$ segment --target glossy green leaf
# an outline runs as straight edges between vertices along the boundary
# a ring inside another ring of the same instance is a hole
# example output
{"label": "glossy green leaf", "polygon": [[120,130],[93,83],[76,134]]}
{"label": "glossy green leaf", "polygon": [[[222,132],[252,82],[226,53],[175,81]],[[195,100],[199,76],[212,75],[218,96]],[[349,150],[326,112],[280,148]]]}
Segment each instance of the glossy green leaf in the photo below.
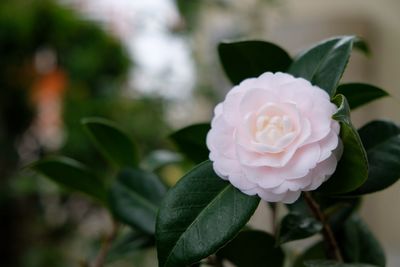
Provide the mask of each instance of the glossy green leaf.
{"label": "glossy green leaf", "polygon": [[333,261],[327,260],[310,260],[312,261],[307,261],[303,264],[307,267],[379,267],[377,266],[368,264],[356,263],[341,263]]}
{"label": "glossy green leaf", "polygon": [[157,219],[156,234],[159,267],[183,267],[194,263],[214,253],[235,236],[243,227],[257,208],[259,201],[259,197],[245,195],[228,183],[216,175],[209,160],[198,165],[183,177],[168,193],[160,209]]}
{"label": "glossy green leaf", "polygon": [[350,109],[354,109],[370,102],[389,95],[387,92],[375,86],[367,84],[361,83],[348,83],[340,85],[337,89],[337,93],[345,96],[348,101]]}
{"label": "glossy green leaf", "polygon": [[369,169],[368,178],[365,183],[354,191],[349,193],[348,195],[360,195],[374,192],[382,190],[394,184],[400,177],[400,127],[391,122],[383,121],[373,121],[362,127],[359,131],[360,136],[367,152],[369,164]]}
{"label": "glossy green leaf", "polygon": [[103,180],[99,177],[83,164],[75,160],[64,157],[54,157],[42,160],[35,163],[30,167],[61,186],[73,191],[84,193],[90,196],[104,204],[106,203],[106,198],[107,194]]}
{"label": "glossy green leaf", "polygon": [[219,57],[226,74],[230,80],[235,85],[248,78],[257,77],[263,73],[268,71],[271,72],[286,72],[292,61],[287,52],[275,44],[263,41],[239,41],[241,42],[220,43],[218,47]]}
{"label": "glossy green leaf", "polygon": [[343,154],[339,162],[336,170],[332,177],[320,187],[319,191],[325,193],[332,194],[347,193],[359,187],[366,181],[368,174],[368,162],[366,153],[358,133],[353,126],[350,119],[350,112],[348,104],[345,97],[342,95],[338,95],[332,100],[338,107],[338,111],[333,116],[334,119],[340,122],[341,129],[340,132],[340,136],[343,143]]}
{"label": "glossy green leaf", "polygon": [[382,248],[377,240],[368,228],[366,224],[362,221],[358,215],[354,214],[350,219],[345,222],[343,228],[342,232],[338,236],[338,242],[344,256],[347,261],[352,262],[358,262],[375,265],[381,267],[386,267],[386,261],[383,249]]}
{"label": "glossy green leaf", "polygon": [[301,77],[309,81],[314,85],[316,85],[325,90],[330,96],[334,96],[336,88],[337,87],[349,60],[354,44],[359,48],[366,47],[360,39],[354,36],[342,36],[326,40],[312,47],[300,55],[291,65],[288,72],[297,77]]}
{"label": "glossy green leaf", "polygon": [[111,189],[110,198],[110,203],[114,216],[123,222],[146,233],[151,234],[155,234],[155,226],[157,211],[166,192],[166,188],[158,178],[158,177],[151,173],[134,169],[124,169],[118,176]]}
{"label": "glossy green leaf", "polygon": [[275,241],[274,237],[267,233],[262,231],[252,230],[245,230],[241,232],[232,240],[228,244],[218,251],[217,255],[219,258],[226,259],[233,263],[237,267],[268,267],[272,266],[277,267],[282,267],[284,262],[284,254],[281,247],[275,247]]}
{"label": "glossy green leaf", "polygon": [[206,138],[207,134],[210,129],[210,124],[206,123],[196,124],[184,128],[177,131],[170,135],[171,138],[178,147],[181,152],[188,158],[194,162],[199,163],[203,161],[208,159],[209,155],[209,151],[206,145]]}
{"label": "glossy green leaf", "polygon": [[277,237],[277,244],[282,244],[291,241],[307,238],[319,232],[322,228],[322,224],[314,218],[303,214],[295,213],[289,213],[283,218],[280,224],[279,231]]}
{"label": "glossy green leaf", "polygon": [[323,241],[320,241],[309,247],[299,256],[296,259],[293,265],[293,267],[305,267],[305,266],[304,262],[312,260],[321,259],[325,257],[326,257],[326,255]]}
{"label": "glossy green leaf", "polygon": [[136,167],[138,164],[138,160],[137,149],[135,145],[129,137],[112,122],[101,118],[86,118],[82,120],[84,128],[96,147],[103,155],[109,162],[121,168],[124,167]]}

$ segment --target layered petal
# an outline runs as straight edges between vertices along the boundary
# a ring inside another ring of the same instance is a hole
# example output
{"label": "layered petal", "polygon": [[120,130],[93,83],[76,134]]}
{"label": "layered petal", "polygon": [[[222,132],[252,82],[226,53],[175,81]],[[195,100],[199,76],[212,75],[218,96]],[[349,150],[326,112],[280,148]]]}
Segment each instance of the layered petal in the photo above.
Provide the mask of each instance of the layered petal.
{"label": "layered petal", "polygon": [[297,78],[285,73],[271,73],[267,72],[256,78],[246,79],[228,93],[224,101],[216,106],[210,132],[207,136],[207,145],[210,150],[210,159],[213,163],[214,170],[222,178],[230,181],[233,185],[246,194],[259,196],[266,201],[292,203],[299,197],[302,191],[315,190],[334,173],[342,152],[342,144],[339,137],[340,129],[339,123],[333,120],[332,116],[338,108],[330,102],[329,94],[301,78]]}

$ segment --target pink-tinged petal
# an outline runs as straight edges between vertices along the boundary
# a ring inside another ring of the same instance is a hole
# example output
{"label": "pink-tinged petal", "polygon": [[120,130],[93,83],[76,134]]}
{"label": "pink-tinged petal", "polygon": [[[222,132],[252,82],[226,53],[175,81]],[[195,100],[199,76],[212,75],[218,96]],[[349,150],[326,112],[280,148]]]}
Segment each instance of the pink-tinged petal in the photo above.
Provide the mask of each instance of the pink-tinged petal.
{"label": "pink-tinged petal", "polygon": [[275,194],[271,192],[268,190],[264,190],[260,189],[259,191],[258,189],[257,195],[262,199],[267,202],[282,202],[286,194]]}
{"label": "pink-tinged petal", "polygon": [[[298,109],[302,111],[311,110],[314,104],[313,98],[310,96],[312,96],[312,92],[303,86],[299,86],[296,80],[295,82],[284,84],[280,89],[280,94],[279,94],[281,102],[295,103]],[[301,95],[301,101],[298,100]]]}
{"label": "pink-tinged petal", "polygon": [[320,151],[318,144],[314,144],[301,149],[292,162],[285,166],[280,168],[266,167],[264,166],[258,167],[242,165],[243,170],[251,181],[258,184],[261,187],[266,188],[270,188],[275,187],[282,184],[286,181],[294,179],[298,179],[304,177],[308,174],[311,169],[315,167]]}
{"label": "pink-tinged petal", "polygon": [[273,168],[264,167],[260,167],[258,168],[242,166],[242,168],[243,172],[248,180],[258,185],[259,187],[264,188],[273,188],[278,186],[284,182],[284,178],[283,180],[279,175],[274,175],[266,170],[267,169],[271,169]]}
{"label": "pink-tinged petal", "polygon": [[320,140],[327,136],[332,129],[332,120],[333,122],[332,116],[335,111],[331,108],[335,106],[328,101],[321,100],[322,103],[318,102],[318,106],[316,103],[310,111],[305,114],[308,118],[310,122],[312,130],[312,133],[310,137],[306,142],[309,143],[315,142]]}
{"label": "pink-tinged petal", "polygon": [[217,117],[219,117],[223,112],[223,105],[224,104],[220,103],[214,108],[214,118]]}
{"label": "pink-tinged petal", "polygon": [[332,131],[338,135],[340,134],[340,123],[334,120],[332,120],[331,127]]}
{"label": "pink-tinged petal", "polygon": [[241,170],[239,164],[234,160],[225,157],[219,154],[211,152],[210,155],[210,159],[213,163],[213,167],[215,171],[218,175],[222,175],[223,177],[227,179],[231,174],[237,174],[241,173]]}
{"label": "pink-tinged petal", "polygon": [[222,112],[223,116],[226,122],[231,126],[236,127],[238,124],[239,118],[240,116],[238,108],[237,108],[244,94],[243,90],[231,90],[227,95],[224,102],[223,101]]}
{"label": "pink-tinged petal", "polygon": [[318,164],[313,170],[313,178],[312,182],[308,187],[303,190],[307,191],[314,190],[317,188],[331,176],[334,172],[337,166],[337,160],[334,154],[332,154],[332,155],[323,161],[319,163]]}
{"label": "pink-tinged petal", "polygon": [[312,135],[312,127],[310,121],[306,118],[302,118],[300,124],[301,122],[302,127],[297,139],[294,143],[293,146],[294,146],[296,150],[297,148],[302,146],[308,144],[307,140],[309,140],[311,135]]}
{"label": "pink-tinged petal", "polygon": [[236,87],[240,90],[247,91],[252,88],[257,87],[258,83],[258,78],[249,78],[244,80],[237,86]]}
{"label": "pink-tinged petal", "polygon": [[301,195],[301,191],[288,191],[285,195],[282,200],[283,203],[287,204],[291,204],[295,202],[300,196]]}
{"label": "pink-tinged petal", "polygon": [[[250,113],[244,116],[243,122],[237,129],[235,137],[237,143],[251,152],[264,153],[278,153],[285,152],[279,156],[284,161],[289,161],[293,151],[309,137],[311,128],[309,122],[305,119],[300,119],[300,114],[294,104],[288,103],[282,103],[278,104],[268,103],[259,108],[256,113]],[[278,137],[272,144],[260,140],[263,134],[269,135],[268,128],[265,126],[277,119],[282,120],[282,127],[287,126],[286,132]],[[266,128],[259,129],[262,124]],[[264,124],[261,122],[264,120]]]}
{"label": "pink-tinged petal", "polygon": [[237,157],[239,162],[243,165],[247,166],[260,167],[284,167],[285,165],[291,158],[295,153],[295,149],[290,150],[283,153],[263,153],[255,152],[247,150],[243,145],[237,144],[235,148],[236,148]]}
{"label": "pink-tinged petal", "polygon": [[218,151],[218,153],[230,158],[236,158],[235,146],[232,141],[234,134],[234,128],[230,127],[224,120],[222,116],[214,118],[212,122],[212,130],[209,131],[206,138],[206,145],[210,151]]}
{"label": "pink-tinged petal", "polygon": [[[275,88],[281,88],[287,84],[293,83],[294,82],[299,83],[300,81],[300,79],[298,79],[294,80],[292,75],[286,73],[278,72],[271,77],[271,86],[273,86]],[[263,75],[261,75],[260,78],[261,81],[263,79]],[[309,81],[303,80],[307,82]]]}
{"label": "pink-tinged petal", "polygon": [[[330,97],[328,93],[324,90],[322,90],[318,87],[316,86],[312,86],[314,87],[310,88],[310,92],[311,90],[313,95],[312,97],[316,99],[323,100],[323,99],[328,101],[329,103],[330,101]],[[336,108],[333,109],[336,110]]]}
{"label": "pink-tinged petal", "polygon": [[282,73],[265,73],[259,77],[245,80],[229,92],[224,102],[218,105],[215,109],[210,131],[207,137],[207,145],[210,150],[210,156],[215,172],[224,179],[228,179],[233,185],[246,194],[253,195],[257,194],[266,201],[292,203],[299,197],[302,191],[314,190],[333,174],[343,151],[341,140],[338,136],[340,131],[340,124],[331,118],[338,108],[330,102],[329,95],[321,89],[312,85],[306,80]]}
{"label": "pink-tinged petal", "polygon": [[253,113],[258,110],[265,105],[269,103],[274,103],[279,100],[277,93],[271,90],[268,90],[268,88],[251,88],[244,94],[238,106],[235,107],[239,110],[239,111],[242,117],[243,117],[250,113]]}
{"label": "pink-tinged petal", "polygon": [[284,151],[280,153],[265,153],[269,151],[267,151],[265,145],[263,148],[261,145],[252,143],[248,144],[243,136],[244,135],[236,134],[237,143],[236,147],[237,155],[239,162],[244,165],[249,166],[253,166],[258,167],[262,166],[275,167],[284,167],[291,159],[295,153],[299,148],[300,144],[309,136],[310,132],[310,126],[306,119],[303,123],[303,128],[296,140],[290,146],[286,147]]}
{"label": "pink-tinged petal", "polygon": [[275,73],[270,72],[266,72],[262,74],[257,78],[257,79],[260,84],[261,85],[270,84],[272,80],[277,73],[273,74]]}
{"label": "pink-tinged petal", "polygon": [[333,150],[338,147],[339,142],[339,138],[337,134],[332,131],[326,137],[319,142],[320,147],[321,149],[321,153],[319,161],[318,159],[319,162],[324,160],[329,157],[332,153]]}
{"label": "pink-tinged petal", "polygon": [[288,204],[290,204],[294,202],[300,197],[301,191],[288,191],[284,193],[280,194],[275,194],[267,190],[261,190],[257,193],[259,196],[259,197],[268,202],[282,202]]}
{"label": "pink-tinged petal", "polygon": [[259,187],[253,187],[255,188],[248,189],[244,190],[246,189],[237,188],[239,189],[244,193],[248,195],[256,195],[258,193],[259,189]]}
{"label": "pink-tinged petal", "polygon": [[311,144],[304,146],[297,150],[292,158],[284,168],[288,170],[287,173],[291,175],[286,176],[286,179],[297,179],[307,175],[307,173],[317,165],[318,160],[320,157],[321,150],[319,145],[316,142],[315,144]]}
{"label": "pink-tinged petal", "polygon": [[312,178],[311,170],[306,176],[301,179],[296,179],[288,181],[288,189],[291,191],[303,191],[304,189],[305,188],[311,184],[313,180]]}
{"label": "pink-tinged petal", "polygon": [[234,187],[239,188],[242,190],[250,190],[258,187],[257,186],[257,185],[249,180],[247,178],[244,174],[244,173],[240,172],[242,173],[234,173],[229,176],[229,180],[232,184]]}

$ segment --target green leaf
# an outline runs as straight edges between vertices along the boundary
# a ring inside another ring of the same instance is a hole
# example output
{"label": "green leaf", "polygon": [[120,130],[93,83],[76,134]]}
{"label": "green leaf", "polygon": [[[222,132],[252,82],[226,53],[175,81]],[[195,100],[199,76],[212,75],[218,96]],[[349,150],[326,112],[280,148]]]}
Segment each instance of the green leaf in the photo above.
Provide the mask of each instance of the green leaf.
{"label": "green leaf", "polygon": [[35,163],[31,166],[32,169],[40,173],[61,186],[73,191],[84,193],[90,196],[104,204],[106,204],[107,193],[102,179],[96,176],[91,170],[81,163],[73,159],[65,157],[53,157],[47,159],[41,160]]}
{"label": "green leaf", "polygon": [[199,163],[203,161],[208,159],[209,155],[209,151],[206,145],[206,138],[207,134],[210,129],[210,124],[206,123],[196,124],[184,128],[177,131],[170,135],[170,137],[178,147],[181,152],[188,158],[194,162]]}
{"label": "green leaf", "polygon": [[135,169],[124,169],[118,176],[111,189],[110,198],[110,203],[114,216],[123,222],[146,233],[151,234],[155,234],[155,226],[157,211],[166,192],[166,188],[158,178],[158,177],[151,173]]}
{"label": "green leaf", "polygon": [[291,65],[288,72],[297,77],[301,77],[309,81],[314,85],[318,86],[326,91],[330,96],[334,96],[336,88],[337,87],[349,60],[354,44],[359,48],[366,47],[366,45],[358,38],[354,36],[342,36],[326,40],[312,47],[299,56]]}
{"label": "green leaf", "polygon": [[[289,211],[289,213],[296,213],[306,215],[309,217],[313,216],[313,214],[310,209],[305,200],[303,194],[293,203],[289,204],[285,204]],[[314,195],[313,197],[315,197]]]}
{"label": "green leaf", "polygon": [[110,163],[118,167],[137,167],[138,163],[138,159],[137,148],[130,138],[112,122],[101,118],[86,118],[82,120],[84,128],[96,147]]}
{"label": "green leaf", "polygon": [[151,171],[154,171],[159,169],[165,166],[170,164],[179,163],[183,160],[181,155],[177,153],[171,151],[165,150],[154,150],[156,151],[152,151],[149,155],[145,157],[141,163],[141,167],[142,165],[144,169]]}
{"label": "green leaf", "polygon": [[368,103],[372,101],[389,95],[387,92],[375,86],[367,84],[361,83],[348,83],[340,85],[337,89],[337,93],[345,96],[349,103],[350,109],[354,109],[358,107]]}
{"label": "green leaf", "polygon": [[384,252],[379,243],[368,228],[366,224],[355,214],[349,219],[345,223],[342,232],[338,234],[338,239],[339,247],[341,247],[345,259],[351,262],[360,262],[375,265],[381,267],[386,266],[386,261],[385,257]]}
{"label": "green leaf", "polygon": [[193,169],[188,173],[170,190],[162,204],[157,218],[156,235],[159,265],[161,267],[181,267],[192,264],[214,253],[237,234],[247,222],[259,204],[259,197],[245,195],[229,183],[217,176],[213,170],[212,162],[206,161]]}
{"label": "green leaf", "polygon": [[332,101],[338,106],[338,111],[333,116],[334,119],[340,122],[341,129],[340,132],[340,136],[343,143],[343,154],[339,162],[336,170],[332,177],[320,187],[318,191],[328,194],[336,194],[349,192],[359,187],[366,181],[368,174],[368,162],[366,153],[358,133],[353,126],[350,119],[350,110],[346,98],[342,95],[337,95]]}
{"label": "green leaf", "polygon": [[301,255],[297,257],[293,266],[294,267],[305,267],[304,262],[306,261],[324,258],[326,255],[323,241],[320,241],[311,246],[304,251]]}
{"label": "green leaf", "polygon": [[369,164],[369,169],[368,178],[365,183],[354,191],[349,193],[348,195],[359,195],[371,193],[382,190],[397,182],[400,176],[400,127],[391,122],[383,121],[373,121],[362,127],[359,131],[360,136],[367,152]]}
{"label": "green leaf", "polygon": [[322,224],[314,218],[302,214],[296,213],[288,213],[282,220],[280,224],[279,231],[277,237],[277,244],[281,245],[282,244],[291,241],[307,238],[319,232],[322,228]]}
{"label": "green leaf", "polygon": [[220,43],[218,47],[219,57],[225,72],[230,80],[235,85],[248,78],[257,77],[265,72],[286,72],[292,61],[287,52],[275,44],[263,41],[239,41],[241,42]]}
{"label": "green leaf", "polygon": [[[312,196],[318,204],[325,215],[333,231],[337,229],[342,227],[344,221],[345,221],[356,211],[357,211],[361,204],[361,198],[357,197],[340,197],[328,196],[321,194],[317,192],[312,192]],[[286,204],[286,207],[289,209],[289,213],[295,213],[300,214],[304,217],[313,217],[313,213],[311,211],[304,198],[302,194],[297,201],[291,204]]]}
{"label": "green leaf", "polygon": [[[344,222],[348,220],[361,206],[361,198],[347,198],[337,197],[339,198],[329,198],[325,199],[325,203],[318,202],[323,208],[323,210],[333,231],[335,232],[342,227]],[[332,201],[328,204],[327,202],[329,199]]]}
{"label": "green leaf", "polygon": [[333,261],[327,260],[310,260],[312,261],[307,261],[303,264],[307,267],[378,267],[374,265],[373,265],[358,263],[341,263]]}
{"label": "green leaf", "polygon": [[140,232],[130,232],[117,238],[113,243],[107,255],[106,259],[106,263],[111,263],[122,259],[131,255],[135,252],[144,249],[152,247],[155,245],[155,241],[154,237],[155,236]]}
{"label": "green leaf", "polygon": [[275,247],[275,241],[274,237],[267,233],[262,231],[249,230],[242,231],[232,240],[225,246],[217,252],[217,256],[223,259],[227,259],[238,267],[271,267],[269,266],[278,267],[283,266],[284,260],[284,255],[283,250],[279,247]]}

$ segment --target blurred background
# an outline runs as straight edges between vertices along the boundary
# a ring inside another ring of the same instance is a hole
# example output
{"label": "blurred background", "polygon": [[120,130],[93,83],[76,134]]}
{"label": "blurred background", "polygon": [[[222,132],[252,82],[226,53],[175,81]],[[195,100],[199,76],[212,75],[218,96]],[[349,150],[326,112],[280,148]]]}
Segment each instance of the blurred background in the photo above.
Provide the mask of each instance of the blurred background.
{"label": "blurred background", "polygon": [[[400,2],[396,0],[339,0],[333,1],[313,0],[52,0],[1,0],[0,6],[0,267],[84,266],[85,261],[96,253],[99,241],[110,228],[110,220],[103,210],[83,197],[60,190],[56,185],[23,168],[44,155],[63,154],[86,163],[101,172],[105,167],[103,160],[89,143],[80,126],[80,118],[91,116],[100,116],[114,120],[140,144],[140,152],[144,155],[155,149],[172,147],[165,139],[171,131],[192,123],[209,121],[215,104],[221,100],[230,87],[219,63],[216,47],[221,40],[252,38],[265,39],[278,44],[294,55],[311,44],[334,35],[355,34],[364,38],[370,45],[372,53],[370,57],[354,53],[343,81],[360,81],[372,83],[390,92],[391,96],[354,111],[353,118],[357,127],[372,119],[384,118],[400,122],[400,52]],[[361,213],[386,250],[390,267],[400,266],[400,216],[396,203],[400,203],[399,183],[386,191],[367,196]],[[112,260],[107,266],[156,266],[154,249]],[[265,209],[260,209],[251,222],[257,227],[266,229]],[[177,168],[167,170],[172,179],[180,176],[184,170]]]}

